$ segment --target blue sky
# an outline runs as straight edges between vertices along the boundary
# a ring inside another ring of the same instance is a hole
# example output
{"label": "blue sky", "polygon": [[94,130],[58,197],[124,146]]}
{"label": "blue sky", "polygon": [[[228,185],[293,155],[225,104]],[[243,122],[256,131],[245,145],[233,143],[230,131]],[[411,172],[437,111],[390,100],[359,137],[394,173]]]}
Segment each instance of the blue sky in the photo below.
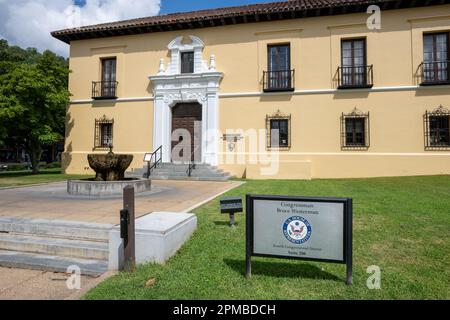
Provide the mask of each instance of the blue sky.
{"label": "blue sky", "polygon": [[[233,6],[245,5],[249,4],[262,3],[273,2],[278,0],[224,0],[220,1],[208,0],[162,0],[162,5],[160,14],[166,14],[171,13],[191,11],[205,9]],[[85,2],[85,0],[75,0],[75,3],[82,6]]]}
{"label": "blue sky", "polygon": [[190,11],[205,9],[233,6],[245,5],[249,4],[262,3],[273,2],[278,0],[223,0],[219,1],[209,0],[162,0],[161,14]]}

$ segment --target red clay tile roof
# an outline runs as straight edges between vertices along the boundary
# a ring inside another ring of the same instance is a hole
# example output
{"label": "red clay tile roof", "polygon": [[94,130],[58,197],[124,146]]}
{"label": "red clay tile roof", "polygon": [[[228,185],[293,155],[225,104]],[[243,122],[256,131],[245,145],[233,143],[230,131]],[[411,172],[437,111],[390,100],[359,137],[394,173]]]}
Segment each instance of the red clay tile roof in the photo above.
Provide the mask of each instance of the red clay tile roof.
{"label": "red clay tile roof", "polygon": [[133,34],[211,27],[226,25],[289,19],[302,18],[316,16],[323,16],[361,12],[365,12],[368,6],[374,4],[378,5],[384,10],[445,4],[449,4],[450,0],[418,0],[414,1],[408,0],[293,0],[289,1],[277,2],[214,9],[164,15],[129,20],[63,30],[52,32],[52,36],[67,43],[73,40],[88,39]]}

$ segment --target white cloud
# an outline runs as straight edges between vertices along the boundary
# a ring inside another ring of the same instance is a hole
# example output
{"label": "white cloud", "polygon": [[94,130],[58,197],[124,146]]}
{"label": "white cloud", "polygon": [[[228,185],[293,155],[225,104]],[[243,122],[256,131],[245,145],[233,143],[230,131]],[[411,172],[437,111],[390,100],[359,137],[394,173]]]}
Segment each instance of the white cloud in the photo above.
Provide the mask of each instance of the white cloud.
{"label": "white cloud", "polygon": [[23,47],[35,47],[41,51],[47,49],[54,51],[64,56],[68,56],[68,45],[65,44],[51,37],[50,32],[61,29],[95,24],[155,15],[159,13],[161,0],[86,0],[86,4],[82,7],[75,6],[73,0],[0,0],[0,38],[4,38],[13,44]]}

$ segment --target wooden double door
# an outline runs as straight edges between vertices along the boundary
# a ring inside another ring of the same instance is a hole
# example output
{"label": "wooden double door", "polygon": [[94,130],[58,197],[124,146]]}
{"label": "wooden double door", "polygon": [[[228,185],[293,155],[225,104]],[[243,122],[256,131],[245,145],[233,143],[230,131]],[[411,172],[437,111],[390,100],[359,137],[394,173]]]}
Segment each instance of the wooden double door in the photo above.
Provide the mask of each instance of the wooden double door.
{"label": "wooden double door", "polygon": [[189,161],[201,162],[202,120],[202,106],[198,103],[181,103],[176,105],[172,109],[172,162],[191,162]]}

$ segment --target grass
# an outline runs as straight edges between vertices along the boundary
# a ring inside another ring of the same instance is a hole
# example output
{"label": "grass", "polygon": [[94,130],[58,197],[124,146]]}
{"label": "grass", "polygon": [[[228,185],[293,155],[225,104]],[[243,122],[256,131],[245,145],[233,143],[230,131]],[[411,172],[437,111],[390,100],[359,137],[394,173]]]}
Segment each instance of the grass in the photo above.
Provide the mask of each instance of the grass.
{"label": "grass", "polygon": [[[130,274],[122,273],[102,283],[85,295],[84,299],[180,299],[185,300],[208,299],[450,299],[450,176],[362,179],[348,180],[282,181],[249,181],[243,186],[228,193],[227,196],[243,196],[248,193],[257,194],[352,197],[354,201],[354,285],[350,287],[344,284],[345,269],[343,265],[260,258],[253,258],[253,278],[245,280],[245,215],[237,216],[238,226],[234,229],[227,226],[227,216],[219,214],[219,199],[214,200],[195,211],[199,219],[199,228],[190,241],[164,266],[149,264],[139,267],[135,273]],[[369,275],[365,272],[370,265],[378,265],[382,271],[381,290],[369,290],[365,284]],[[145,287],[146,281],[156,277],[156,285]]]}
{"label": "grass", "polygon": [[0,172],[0,188],[20,186],[26,185],[48,183],[62,181],[83,177],[78,175],[66,175],[61,173],[61,169],[44,169],[38,174],[32,174],[31,171],[22,171]]}

